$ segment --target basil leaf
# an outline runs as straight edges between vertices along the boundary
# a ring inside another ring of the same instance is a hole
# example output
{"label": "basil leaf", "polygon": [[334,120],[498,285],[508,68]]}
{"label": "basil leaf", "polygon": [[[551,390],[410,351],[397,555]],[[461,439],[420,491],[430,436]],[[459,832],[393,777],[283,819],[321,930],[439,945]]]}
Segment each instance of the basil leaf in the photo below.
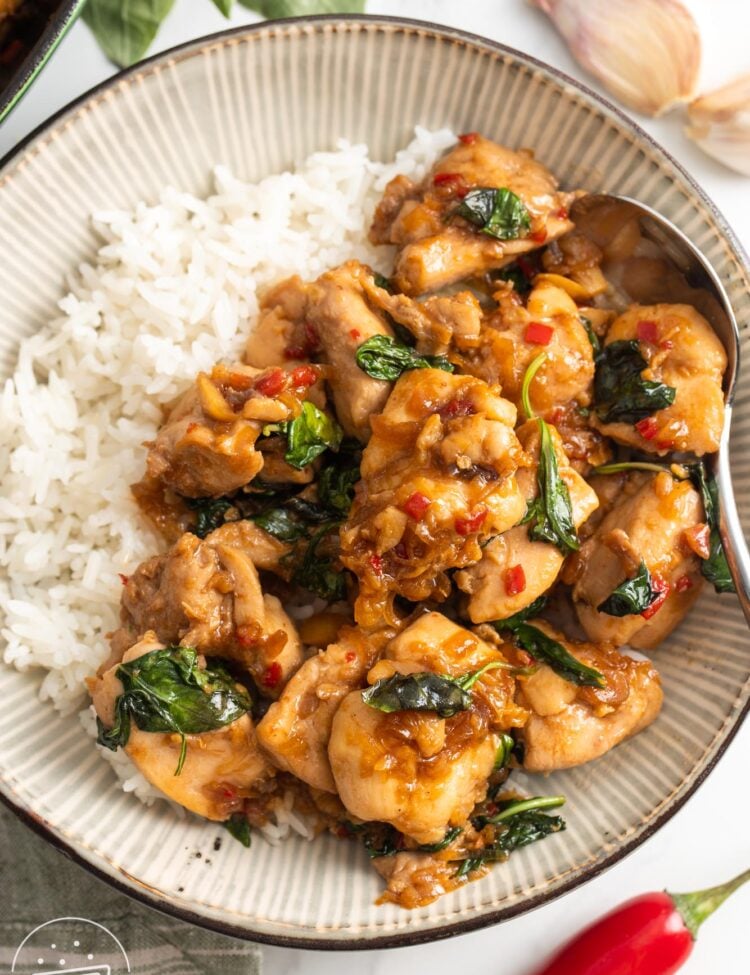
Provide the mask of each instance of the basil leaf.
{"label": "basil leaf", "polygon": [[701,562],[701,571],[705,578],[713,584],[717,593],[737,593],[731,575],[719,530],[719,518],[720,510],[718,490],[714,476],[705,467],[702,462],[688,466],[689,476],[702,497],[706,519],[710,531],[709,550],[709,557]]}
{"label": "basil leaf", "polygon": [[540,433],[540,453],[537,471],[538,496],[528,503],[527,510],[521,524],[529,524],[528,535],[530,540],[547,542],[555,545],[564,556],[580,548],[573,517],[571,500],[567,486],[560,476],[558,463],[549,427],[545,421],[538,417]]}
{"label": "basil leaf", "polygon": [[246,816],[240,812],[235,813],[227,820],[223,824],[227,831],[246,848],[251,847],[251,831],[249,822]]}
{"label": "basil leaf", "polygon": [[268,508],[258,513],[249,516],[257,525],[274,537],[282,541],[296,541],[309,535],[311,524],[326,524],[332,522],[332,513],[320,505],[299,497],[291,497],[279,506]]}
{"label": "basil leaf", "polygon": [[343,438],[343,432],[337,422],[307,399],[302,404],[301,413],[291,421],[287,421],[278,425],[279,431],[287,437],[287,450],[283,458],[289,465],[297,469],[306,467],[327,449],[337,450]]}
{"label": "basil leaf", "polygon": [[226,726],[252,710],[252,701],[246,690],[240,687],[220,664],[213,663],[202,669],[197,666],[198,652],[192,647],[170,646],[149,652],[133,660],[119,665],[115,674],[123,685],[123,692],[115,700],[115,719],[112,729],[106,729],[99,721],[97,742],[113,751],[128,743],[131,718],[142,732],[177,732],[183,740],[175,775],[179,775],[185,760],[187,745],[185,735],[205,732]]}
{"label": "basil leaf", "polygon": [[497,628],[514,629],[517,624],[528,620],[538,616],[544,609],[547,603],[547,596],[540,596],[525,608],[501,621],[497,621],[491,625]]}
{"label": "basil leaf", "polygon": [[515,291],[520,294],[527,294],[531,289],[531,280],[518,265],[514,263],[500,270],[496,275],[498,279],[511,283]]}
{"label": "basil leaf", "polygon": [[515,669],[501,661],[493,661],[478,670],[456,678],[431,672],[422,672],[407,674],[394,673],[391,677],[382,679],[362,692],[362,699],[369,706],[386,714],[406,710],[428,711],[436,713],[441,717],[447,718],[470,708],[473,700],[470,690],[480,677],[489,670],[500,668]]}
{"label": "basil leaf", "polygon": [[190,509],[196,512],[196,523],[189,531],[201,538],[205,538],[208,534],[225,523],[227,511],[233,507],[232,501],[227,498],[201,498],[197,499],[189,498],[183,498],[185,502]]}
{"label": "basil leaf", "polygon": [[394,854],[403,848],[403,835],[390,824],[375,822],[368,822],[357,824],[345,819],[342,824],[350,835],[361,835],[364,847],[369,857],[373,859]]}
{"label": "basil leaf", "polygon": [[365,0],[239,0],[240,4],[248,9],[254,10],[266,18],[273,19],[331,13],[363,13],[365,8]]}
{"label": "basil leaf", "polygon": [[130,66],[143,57],[154,39],[161,24],[173,6],[174,0],[103,0],[88,0],[83,9],[82,17],[93,33],[99,45],[110,60],[122,67]]}
{"label": "basil leaf", "polygon": [[321,471],[317,486],[318,497],[322,505],[341,516],[348,515],[354,496],[355,485],[360,479],[361,447],[356,441],[349,440],[343,442],[339,451]]}
{"label": "basil leaf", "polygon": [[[292,582],[330,602],[336,601],[346,597],[348,573],[334,566],[334,558],[318,556],[317,551],[321,542],[331,529],[331,525],[327,524],[317,531],[312,537],[300,561],[293,570]],[[283,558],[292,561],[297,558],[295,553],[291,553]]]}
{"label": "basil leaf", "polygon": [[594,383],[594,396],[597,414],[604,423],[620,422],[635,423],[672,404],[676,395],[676,389],[666,384],[643,379],[641,374],[646,369],[648,364],[641,354],[637,340],[620,340],[605,346],[597,360]]}
{"label": "basil leaf", "polygon": [[443,839],[434,843],[428,844],[420,844],[417,848],[418,851],[431,853],[444,851],[462,832],[462,827],[452,827],[447,830]]}
{"label": "basil leaf", "polygon": [[445,356],[421,356],[413,349],[390,336],[376,335],[361,344],[356,352],[356,361],[359,368],[373,378],[389,381],[397,380],[404,371],[423,368],[436,368],[448,372],[454,372],[454,367]]}
{"label": "basil leaf", "polygon": [[583,315],[579,315],[579,319],[585,330],[593,351],[595,361],[601,353],[601,343],[599,337],[594,331],[592,323],[588,317]]}
{"label": "basil leaf", "polygon": [[394,289],[390,279],[378,272],[375,272],[373,276],[374,284],[378,287],[392,294],[394,293]]}
{"label": "basil leaf", "polygon": [[231,15],[233,0],[211,0],[214,4],[225,17],[229,18]]}
{"label": "basil leaf", "polygon": [[629,615],[639,615],[650,606],[660,596],[660,590],[654,588],[651,573],[643,560],[641,559],[636,575],[621,582],[604,601],[598,605],[597,611],[616,617],[623,617]]}
{"label": "basil leaf", "polygon": [[459,216],[478,227],[481,232],[502,240],[509,240],[519,238],[530,229],[531,222],[529,213],[525,205],[517,195],[507,188],[491,188],[481,187],[470,191],[453,211],[451,215]]}
{"label": "basil leaf", "polygon": [[494,621],[490,624],[500,633],[504,630],[512,632],[516,643],[533,657],[546,664],[561,677],[577,685],[603,687],[606,683],[604,676],[597,670],[586,665],[576,658],[559,642],[550,637],[537,627],[523,621],[515,622],[510,619]]}
{"label": "basil leaf", "polygon": [[505,860],[511,852],[565,829],[565,821],[559,816],[550,816],[539,810],[556,807],[564,803],[564,796],[554,797],[537,797],[520,801],[512,800],[504,804],[499,813],[492,817],[476,817],[473,822],[477,829],[481,829],[488,825],[498,826],[494,840],[490,845],[461,861],[457,873],[458,877],[466,876],[488,862]]}
{"label": "basil leaf", "polygon": [[511,735],[504,733],[501,737],[500,743],[496,752],[495,761],[493,767],[493,773],[503,769],[507,766],[515,747],[515,740]]}

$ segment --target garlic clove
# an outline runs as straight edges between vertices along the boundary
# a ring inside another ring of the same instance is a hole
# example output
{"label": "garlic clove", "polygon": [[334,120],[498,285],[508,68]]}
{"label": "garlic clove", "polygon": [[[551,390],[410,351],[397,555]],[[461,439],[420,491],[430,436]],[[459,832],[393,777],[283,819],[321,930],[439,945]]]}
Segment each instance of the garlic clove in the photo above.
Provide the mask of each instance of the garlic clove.
{"label": "garlic clove", "polygon": [[701,44],[697,25],[689,12],[679,0],[528,0],[547,14],[564,38],[577,61],[600,81],[608,91],[629,107],[649,116],[660,115],[675,104],[689,100],[694,92],[700,66]]}
{"label": "garlic clove", "polygon": [[690,103],[687,110],[689,123],[685,130],[686,134],[709,155],[741,174],[750,175],[750,74],[747,74],[714,91],[702,96]]}

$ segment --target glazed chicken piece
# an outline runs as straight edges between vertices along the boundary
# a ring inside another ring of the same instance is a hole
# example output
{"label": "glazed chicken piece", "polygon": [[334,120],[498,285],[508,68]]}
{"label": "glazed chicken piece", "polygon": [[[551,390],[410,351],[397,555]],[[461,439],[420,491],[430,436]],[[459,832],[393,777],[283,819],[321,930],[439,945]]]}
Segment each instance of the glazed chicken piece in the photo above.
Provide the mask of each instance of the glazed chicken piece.
{"label": "glazed chicken piece", "polygon": [[727,365],[726,353],[718,337],[706,319],[692,306],[681,304],[658,304],[648,306],[634,305],[616,319],[608,331],[605,346],[624,341],[635,341],[647,367],[641,374],[644,379],[664,383],[676,390],[674,403],[636,422],[605,422],[595,417],[593,422],[601,432],[620,443],[651,453],[664,454],[670,451],[689,451],[701,455],[718,451],[724,419],[723,375]]}
{"label": "glazed chicken piece", "polygon": [[340,633],[337,642],[305,661],[285,687],[278,701],[273,704],[258,725],[258,738],[263,748],[277,767],[293,774],[317,790],[336,793],[328,755],[328,745],[334,716],[342,699],[355,688],[364,686],[366,674],[377,658],[382,640],[367,637],[355,628],[345,627]]}
{"label": "glazed chicken piece", "polygon": [[139,566],[124,586],[121,604],[121,628],[111,636],[113,655],[121,654],[147,631],[154,631],[161,641],[194,647],[207,656],[217,655],[236,660],[246,667],[263,693],[275,698],[302,661],[301,645],[294,626],[276,597],[262,592],[252,557],[258,529],[251,522],[241,521],[223,525],[202,540],[188,532],[164,555],[151,558]]}
{"label": "glazed chicken piece", "polygon": [[[626,476],[612,475],[594,479],[594,484],[606,497],[607,512],[566,567],[565,581],[573,585],[573,598],[579,620],[590,640],[647,649],[657,647],[683,618],[698,597],[702,583],[700,561],[695,552],[702,534],[704,514],[700,495],[688,480],[678,481],[666,472],[657,474],[631,472]],[[619,584],[636,574],[642,559],[656,584],[667,591],[667,597],[641,615],[613,616],[596,609]]]}
{"label": "glazed chicken piece", "polygon": [[543,416],[553,409],[573,403],[580,407],[587,407],[591,402],[594,374],[593,348],[575,303],[565,290],[544,280],[543,275],[530,293],[525,308],[512,291],[501,289],[494,296],[499,304],[497,312],[488,318],[480,350],[472,360],[468,370],[489,382],[499,384],[505,396],[521,409],[521,390],[524,376],[531,362],[542,352],[547,357],[530,383],[530,400],[537,412]]}
{"label": "glazed chicken piece", "polygon": [[[468,613],[473,623],[506,618],[529,605],[553,585],[563,565],[564,557],[557,547],[550,543],[529,540],[528,525],[518,525],[491,539],[483,549],[481,561],[455,574],[455,581],[459,588],[469,594]],[[577,529],[599,505],[596,493],[569,464],[559,436],[554,427],[549,427],[561,479],[569,490],[574,523]],[[533,460],[533,466],[520,469],[517,475],[519,487],[528,503],[538,495],[537,471],[540,449],[539,421],[531,419],[516,431],[522,447]]]}
{"label": "glazed chicken piece", "polygon": [[160,481],[178,494],[191,498],[214,497],[230,494],[250,482],[263,468],[263,455],[256,447],[256,442],[266,424],[286,421],[299,414],[307,388],[318,378],[317,370],[310,368],[302,374],[274,369],[265,373],[240,364],[229,367],[217,365],[210,374],[199,373],[195,383],[174,406],[149,449],[147,460],[147,478]]}
{"label": "glazed chicken piece", "polygon": [[[285,343],[286,355],[295,358],[318,356],[331,367],[327,375],[338,418],[347,434],[366,442],[370,435],[370,416],[382,410],[391,388],[390,382],[371,378],[356,365],[356,352],[361,344],[376,335],[389,336],[393,334],[385,315],[368,301],[367,287],[373,284],[373,270],[356,261],[350,261],[323,274],[315,282],[305,283],[295,276],[278,285],[263,298],[260,321],[248,344],[246,358],[252,362],[264,362],[268,356],[277,357],[281,342]],[[258,350],[268,339],[265,353]]]}
{"label": "glazed chicken piece", "polygon": [[528,461],[514,433],[516,409],[481,380],[433,369],[418,369],[402,374],[381,415],[372,418],[373,435],[363,454],[360,480],[349,516],[341,531],[341,562],[357,575],[360,587],[354,618],[364,627],[396,623],[392,601],[397,593],[412,601],[445,599],[451,590],[446,570],[463,567],[480,559],[482,542],[516,524],[525,512],[525,500],[515,477],[517,468]]}
{"label": "glazed chicken piece", "polygon": [[[441,158],[421,183],[417,185],[404,176],[398,176],[389,183],[375,214],[369,238],[376,244],[396,244],[400,249],[396,262],[394,280],[397,289],[408,295],[420,295],[505,265],[519,255],[534,249],[566,233],[573,225],[567,216],[567,208],[574,198],[573,194],[558,192],[555,178],[525,150],[514,151],[472,133]],[[518,239],[500,240],[483,232],[471,223],[453,214],[468,191],[476,188],[509,189],[520,198],[530,215],[530,226]]]}
{"label": "glazed chicken piece", "polygon": [[[345,696],[334,716],[328,752],[335,783],[343,804],[356,819],[389,823],[420,844],[441,841],[447,828],[464,824],[476,803],[484,798],[503,730],[523,723],[527,714],[513,702],[514,679],[505,668],[489,671],[473,685],[473,707],[446,719],[433,712],[411,710],[385,713],[366,704],[359,689]],[[369,685],[398,673],[430,672],[457,677],[477,670],[489,662],[505,660],[500,651],[436,612],[423,615],[388,644],[383,658],[366,675]]]}
{"label": "glazed chicken piece", "polygon": [[[178,734],[142,731],[138,728],[135,719],[131,719],[129,739],[123,749],[146,779],[169,798],[195,813],[208,819],[222,821],[241,809],[245,798],[264,788],[276,773],[259,751],[252,720],[247,713],[228,725],[212,731],[186,735],[187,750],[185,762],[180,774],[175,774],[181,749],[181,740]],[[114,724],[116,699],[124,690],[116,673],[119,662],[98,677],[87,681],[97,715],[107,728]],[[165,648],[153,632],[147,632],[142,639],[125,653],[122,662],[127,663],[147,653]],[[199,657],[199,666],[205,666],[205,660]]]}
{"label": "glazed chicken piece", "polygon": [[380,898],[379,903],[386,901],[396,903],[405,908],[410,909],[427,905],[446,893],[461,885],[462,881],[456,877],[456,863],[433,854],[409,850],[400,852],[393,855],[377,857],[372,860],[373,867],[385,880],[387,884],[386,893]]}
{"label": "glazed chicken piece", "polygon": [[599,757],[624,740],[647,727],[659,713],[663,697],[659,675],[649,660],[635,660],[620,653],[610,646],[570,642],[546,622],[535,620],[532,624],[560,643],[583,663],[598,670],[606,680],[604,688],[578,686],[564,679],[546,665],[541,665],[536,673],[518,682],[518,702],[532,713],[519,735],[524,747],[523,769],[530,772],[549,772],[582,764]]}

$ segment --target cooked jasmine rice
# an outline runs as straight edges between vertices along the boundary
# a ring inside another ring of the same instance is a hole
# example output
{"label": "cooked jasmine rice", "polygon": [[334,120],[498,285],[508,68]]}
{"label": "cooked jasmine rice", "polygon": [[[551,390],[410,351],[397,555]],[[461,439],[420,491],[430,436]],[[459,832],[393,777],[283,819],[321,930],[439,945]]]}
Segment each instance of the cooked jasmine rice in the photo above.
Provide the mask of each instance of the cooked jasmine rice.
{"label": "cooked jasmine rice", "polygon": [[[368,244],[367,227],[384,185],[398,172],[420,178],[441,152],[456,140],[452,132],[416,130],[414,141],[389,164],[371,161],[366,146],[341,142],[335,152],[315,153],[298,170],[270,176],[254,184],[241,181],[221,165],[214,172],[214,194],[204,200],[169,186],[156,203],[139,202],[131,211],[98,211],[91,218],[102,243],[94,256],[71,275],[68,293],[58,302],[62,314],[20,345],[17,367],[0,396],[0,475],[4,487],[0,499],[0,604],[5,661],[20,669],[43,668],[40,697],[64,712],[82,708],[83,724],[94,734],[93,718],[85,704],[83,682],[107,655],[106,633],[117,626],[121,579],[164,544],[144,523],[128,488],[142,476],[145,454],[142,443],[155,435],[162,408],[184,390],[199,371],[238,356],[258,309],[258,295],[267,286],[294,272],[309,279],[352,257],[387,271],[392,254]],[[124,787],[144,799],[156,794],[123,754],[106,752]],[[290,828],[305,831],[289,808],[268,835],[278,840]]]}

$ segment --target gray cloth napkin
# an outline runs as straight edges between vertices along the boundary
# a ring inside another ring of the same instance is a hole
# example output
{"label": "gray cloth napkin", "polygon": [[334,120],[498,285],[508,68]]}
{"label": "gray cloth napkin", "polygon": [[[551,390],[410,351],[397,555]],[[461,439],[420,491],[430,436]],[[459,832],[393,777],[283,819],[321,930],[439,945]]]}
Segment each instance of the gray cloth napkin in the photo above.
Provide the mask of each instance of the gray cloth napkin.
{"label": "gray cloth napkin", "polygon": [[[95,975],[121,975],[129,970],[115,939],[119,940],[135,975],[259,975],[261,968],[260,948],[175,920],[142,905],[109,887],[39,838],[4,806],[0,806],[0,971],[27,974],[73,971]],[[17,950],[27,936],[28,940],[16,956]]]}

